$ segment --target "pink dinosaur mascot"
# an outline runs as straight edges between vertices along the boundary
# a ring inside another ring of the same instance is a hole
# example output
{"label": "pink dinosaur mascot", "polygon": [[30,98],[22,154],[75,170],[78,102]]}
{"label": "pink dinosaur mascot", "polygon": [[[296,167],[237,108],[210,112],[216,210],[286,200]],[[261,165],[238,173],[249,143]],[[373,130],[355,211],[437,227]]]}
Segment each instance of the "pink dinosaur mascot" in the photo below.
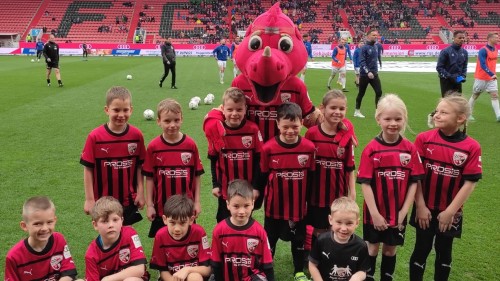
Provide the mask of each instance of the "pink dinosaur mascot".
{"label": "pink dinosaur mascot", "polygon": [[[232,86],[242,89],[246,97],[247,105],[247,118],[257,124],[265,141],[275,136],[278,132],[276,121],[277,114],[275,109],[284,102],[293,102],[298,104],[302,109],[304,120],[304,126],[309,127],[315,125],[321,117],[320,111],[314,107],[308,95],[305,84],[296,76],[303,68],[307,61],[307,54],[299,31],[289,17],[282,13],[278,2],[271,7],[268,11],[258,16],[248,28],[235,56],[235,60],[241,72],[232,82]],[[224,118],[220,110],[214,109],[207,114],[203,127],[206,137],[213,145],[208,147],[209,152],[218,151],[225,146],[222,137],[226,132],[222,124]],[[347,135],[342,136],[346,143],[354,133],[352,130],[346,130]],[[343,125],[352,128],[351,123]]]}

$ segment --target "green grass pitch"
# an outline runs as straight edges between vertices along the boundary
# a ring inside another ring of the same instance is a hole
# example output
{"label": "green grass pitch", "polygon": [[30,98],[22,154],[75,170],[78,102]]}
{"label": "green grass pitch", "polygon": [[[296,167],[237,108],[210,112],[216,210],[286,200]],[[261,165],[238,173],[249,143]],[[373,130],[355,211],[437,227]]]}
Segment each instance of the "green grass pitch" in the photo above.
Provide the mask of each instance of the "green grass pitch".
{"label": "green grass pitch", "polygon": [[[164,83],[166,87],[158,88],[158,81],[162,71],[160,57],[90,57],[87,62],[78,57],[63,57],[60,64],[64,87],[58,88],[53,74],[51,87],[47,87],[45,80],[45,68],[43,63],[30,63],[31,56],[0,57],[0,196],[3,202],[1,213],[3,233],[0,237],[0,253],[3,260],[9,248],[26,235],[19,227],[21,208],[24,200],[33,195],[48,195],[56,203],[58,220],[56,230],[62,232],[67,239],[80,276],[84,277],[84,254],[90,241],[97,236],[91,225],[90,218],[83,213],[84,192],[82,167],[79,163],[80,154],[88,133],[94,128],[106,122],[108,117],[103,112],[106,90],[113,85],[124,85],[132,91],[134,111],[129,122],[143,130],[146,143],[161,133],[155,121],[145,121],[142,114],[145,109],[155,109],[158,102],[167,97],[176,98],[184,108],[183,132],[194,138],[198,145],[206,173],[202,177],[202,213],[198,221],[210,236],[215,223],[216,201],[211,194],[210,166],[206,156],[206,143],[202,130],[202,118],[212,106],[200,104],[199,110],[189,110],[187,106],[191,97],[214,93],[218,105],[222,93],[230,84],[232,77],[232,63],[228,64],[224,85],[219,84],[216,62],[211,58],[179,58],[177,64],[177,90],[170,90],[170,76]],[[496,280],[500,272],[499,196],[496,190],[500,181],[499,171],[498,142],[500,135],[500,124],[495,121],[489,98],[486,94],[478,100],[474,115],[477,121],[469,124],[468,133],[480,142],[482,147],[483,178],[466,204],[463,238],[455,240],[453,266],[450,280]],[[384,93],[398,93],[406,103],[409,111],[409,126],[416,133],[426,130],[426,116],[436,105],[439,95],[437,73],[397,73],[381,72],[381,79]],[[354,73],[348,72],[348,116],[354,123],[360,144],[356,151],[357,162],[365,144],[380,131],[374,118],[373,90],[369,87],[362,106],[366,119],[354,119],[352,115],[357,91],[353,85]],[[293,270],[289,243],[279,242],[275,259],[276,280],[291,280]],[[307,73],[306,81],[311,99],[317,105],[325,92],[329,71],[309,69]],[[414,245],[414,229],[409,227],[405,245],[399,248],[395,277],[399,280],[408,280],[408,261]],[[144,220],[134,226],[140,234],[149,260],[153,240],[148,238],[149,222]],[[425,280],[432,280],[434,255],[430,254]],[[473,80],[471,73],[464,87],[465,95],[469,98]],[[363,197],[358,185],[357,200],[361,207]],[[256,218],[263,222],[262,211],[257,211]],[[407,131],[406,135],[412,142],[416,136]],[[133,75],[133,80],[125,80],[128,74]],[[157,273],[152,271],[152,275],[155,281]],[[4,262],[0,271],[4,273]]]}

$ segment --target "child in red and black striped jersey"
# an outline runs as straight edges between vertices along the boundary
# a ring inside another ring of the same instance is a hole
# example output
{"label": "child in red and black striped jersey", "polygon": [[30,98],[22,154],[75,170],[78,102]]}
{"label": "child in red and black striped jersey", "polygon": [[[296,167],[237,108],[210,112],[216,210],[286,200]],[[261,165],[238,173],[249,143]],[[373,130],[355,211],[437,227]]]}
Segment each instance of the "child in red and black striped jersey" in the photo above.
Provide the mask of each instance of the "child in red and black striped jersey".
{"label": "child in red and black striped jersey", "polygon": [[[436,129],[421,133],[417,136],[415,144],[424,165],[425,178],[417,188],[415,203],[410,222],[416,229],[416,239],[414,251],[410,259],[410,280],[423,280],[427,258],[434,244],[436,254],[434,280],[446,281],[449,277],[451,268],[453,239],[461,237],[463,218],[463,205],[473,191],[477,182],[482,178],[481,155],[480,143],[465,134],[465,126],[471,112],[467,100],[460,96],[451,95],[441,99],[433,117]],[[460,130],[460,126],[464,126],[464,131]]]}
{"label": "child in red and black striped jersey", "polygon": [[231,215],[231,216],[218,223],[213,232],[212,239],[212,254],[211,263],[216,281],[240,280],[243,281],[274,281],[274,275],[272,255],[266,233],[260,224],[255,220],[251,216],[254,205],[253,188],[246,180],[236,179],[229,183],[226,203]]}
{"label": "child in red and black striped jersey", "polygon": [[193,139],[180,131],[183,119],[181,106],[178,102],[172,99],[165,99],[160,102],[157,107],[157,124],[162,130],[162,134],[151,141],[147,148],[146,159],[143,166],[143,175],[146,176],[146,194],[147,216],[150,221],[152,221],[149,233],[150,238],[155,237],[157,231],[165,225],[162,218],[163,212],[163,207],[167,199],[171,196],[177,194],[185,194],[194,201],[194,216],[197,217],[201,211],[200,196],[200,178],[204,171],[199,155],[197,145]]}
{"label": "child in red and black striped jersey", "polygon": [[356,196],[354,170],[355,166],[354,159],[354,147],[357,143],[353,127],[349,120],[345,119],[345,115],[347,110],[347,97],[339,90],[331,90],[324,95],[320,109],[324,117],[324,122],[308,129],[304,137],[314,143],[316,149],[315,160],[315,169],[310,192],[311,196],[307,206],[307,222],[315,228],[314,234],[316,238],[320,234],[330,229],[330,225],[328,221],[328,217],[330,213],[330,205],[336,199],[345,196],[355,200]]}
{"label": "child in red and black striped jersey", "polygon": [[20,241],[13,247],[9,251],[6,256],[4,280],[12,281],[31,280],[53,280],[68,281],[75,280],[77,273],[70,251],[63,235],[54,231],[57,219],[55,213],[55,207],[53,203],[48,197],[41,196],[30,198],[24,203],[22,213],[23,218],[20,225],[23,230],[28,233],[29,237]]}
{"label": "child in red and black striped jersey", "polygon": [[165,204],[162,218],[166,226],[160,229],[156,234],[154,241],[153,250],[150,263],[150,268],[159,270],[161,279],[164,281],[183,280],[188,281],[202,281],[210,275],[211,271],[209,264],[210,252],[210,245],[204,229],[200,225],[194,224],[194,201],[185,195],[176,194],[169,197]]}
{"label": "child in red and black striped jersey", "polygon": [[97,200],[104,196],[111,196],[117,199],[124,208],[124,225],[130,225],[143,219],[137,209],[142,209],[145,203],[144,197],[143,178],[141,174],[141,166],[144,161],[146,152],[142,132],[137,128],[129,124],[128,121],[133,111],[131,92],[124,87],[114,86],[107,90],[105,111],[109,118],[107,123],[96,128],[89,134],[82,152],[80,162],[84,167],[84,181],[85,195],[84,212],[89,214]]}
{"label": "child in red and black striped jersey", "polygon": [[[246,99],[243,91],[235,87],[230,87],[224,93],[222,100],[222,110],[224,117],[222,125],[226,133],[222,136],[225,146],[217,151],[215,144],[209,139],[208,157],[211,161],[212,181],[213,188],[212,193],[218,200],[218,208],[216,218],[218,223],[219,222],[230,216],[226,201],[228,183],[235,179],[245,179],[255,186],[260,173],[260,155],[262,148],[262,137],[256,124],[246,119]],[[254,199],[258,200],[260,193],[258,188],[254,188]]]}
{"label": "child in red and black striped jersey", "polygon": [[357,182],[361,184],[363,194],[365,199],[363,209],[364,214],[363,237],[368,245],[370,264],[366,280],[374,280],[375,266],[380,244],[382,243],[381,281],[393,280],[396,262],[396,249],[398,245],[403,245],[407,215],[409,208],[413,203],[418,181],[423,178],[423,169],[415,146],[401,135],[405,128],[408,120],[406,107],[403,101],[397,96],[393,94],[388,94],[379,101],[376,111],[375,118],[382,131],[377,137],[367,144],[362,153],[358,173]]}
{"label": "child in red and black striped jersey", "polygon": [[276,245],[279,239],[290,241],[294,267],[294,280],[308,280],[303,272],[304,264],[304,244],[306,229],[306,205],[311,187],[312,173],[315,168],[315,148],[313,143],[299,135],[302,125],[302,111],[298,104],[287,102],[277,108],[277,124],[280,133],[265,143],[261,155],[261,170],[263,175],[260,179],[266,183],[260,183],[259,186],[266,186],[264,199],[265,203],[265,229],[268,235],[271,248],[274,254]]}
{"label": "child in red and black striped jersey", "polygon": [[97,238],[91,242],[85,255],[86,275],[86,281],[116,280],[131,281],[149,281],[149,274],[146,269],[147,260],[139,237],[136,231],[130,226],[123,226],[123,209],[118,200],[110,196],[105,196],[96,201],[91,212],[92,222],[93,227],[99,234]]}

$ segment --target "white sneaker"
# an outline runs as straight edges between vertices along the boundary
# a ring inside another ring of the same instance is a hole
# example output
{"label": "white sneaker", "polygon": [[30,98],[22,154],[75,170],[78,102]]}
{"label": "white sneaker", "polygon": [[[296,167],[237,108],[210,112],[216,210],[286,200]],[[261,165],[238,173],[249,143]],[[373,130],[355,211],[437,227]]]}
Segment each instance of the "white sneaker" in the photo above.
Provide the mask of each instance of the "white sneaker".
{"label": "white sneaker", "polygon": [[468,121],[475,121],[475,119],[471,114],[468,118]]}
{"label": "white sneaker", "polygon": [[434,128],[433,117],[431,114],[428,114],[427,119],[427,126],[430,128]]}
{"label": "white sneaker", "polygon": [[355,110],[354,115],[354,117],[362,118],[366,118],[365,117],[359,110]]}
{"label": "white sneaker", "polygon": [[221,78],[220,80],[220,84],[224,84],[224,82]]}
{"label": "white sneaker", "polygon": [[497,116],[496,120],[498,121],[496,122],[500,122],[500,116]]}

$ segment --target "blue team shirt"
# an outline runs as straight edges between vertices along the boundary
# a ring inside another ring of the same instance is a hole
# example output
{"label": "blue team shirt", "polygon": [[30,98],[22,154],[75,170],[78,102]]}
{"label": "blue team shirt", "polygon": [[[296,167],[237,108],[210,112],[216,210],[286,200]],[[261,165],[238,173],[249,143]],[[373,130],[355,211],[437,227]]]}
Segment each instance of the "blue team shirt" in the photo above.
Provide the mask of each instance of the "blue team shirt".
{"label": "blue team shirt", "polygon": [[310,42],[308,41],[304,41],[304,45],[306,49],[308,57],[312,59],[313,58],[312,51],[312,46]]}
{"label": "blue team shirt", "polygon": [[354,52],[353,57],[353,63],[354,67],[360,67],[360,61],[359,57],[360,53],[360,49],[361,48],[357,47]]}
{"label": "blue team shirt", "polygon": [[44,47],[44,43],[42,41],[38,41],[37,43],[36,41],[36,50],[42,51]]}
{"label": "blue team shirt", "polygon": [[[483,48],[481,48],[478,53],[478,57],[480,64],[481,68],[489,75],[491,76],[495,75],[487,66],[486,61],[487,57],[487,53],[486,49]],[[486,48],[488,48],[490,51],[494,51],[495,49],[494,47],[487,45],[486,44]]]}
{"label": "blue team shirt", "polygon": [[227,61],[228,57],[230,57],[231,53],[230,49],[225,45],[220,45],[213,50],[213,55],[217,57],[217,60],[223,61]]}

